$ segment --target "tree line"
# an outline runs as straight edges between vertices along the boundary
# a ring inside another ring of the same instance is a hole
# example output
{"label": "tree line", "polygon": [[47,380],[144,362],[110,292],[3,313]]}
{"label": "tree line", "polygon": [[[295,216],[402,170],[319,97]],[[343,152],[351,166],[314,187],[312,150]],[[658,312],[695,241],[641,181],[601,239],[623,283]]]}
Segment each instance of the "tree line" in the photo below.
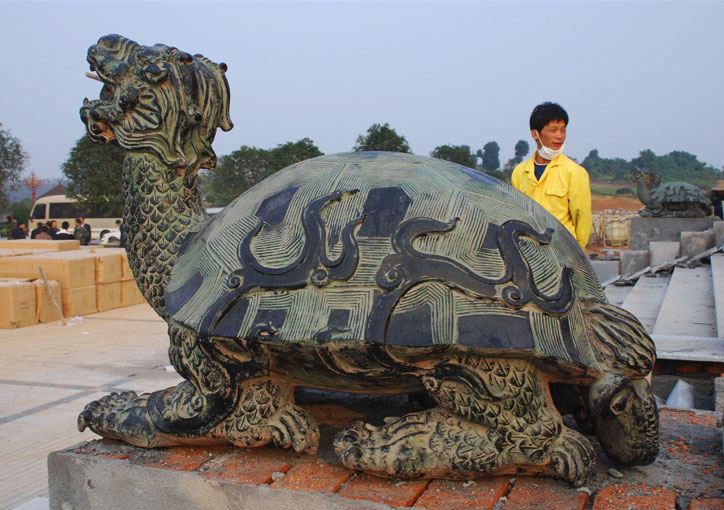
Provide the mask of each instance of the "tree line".
{"label": "tree line", "polygon": [[[216,168],[212,171],[202,171],[199,176],[202,194],[208,206],[223,206],[254,185],[275,172],[289,165],[324,154],[309,137],[293,142],[287,142],[268,149],[244,145],[229,154],[220,157]],[[84,136],[76,142],[62,168],[68,195],[78,199],[82,209],[103,211],[112,215],[119,214],[122,208],[121,171],[124,151],[115,144],[97,145]],[[698,160],[696,156],[683,151],[675,151],[665,155],[657,155],[648,149],[641,151],[639,156],[630,160],[601,157],[597,149],[593,149],[581,163],[594,181],[629,181],[631,170],[638,168],[648,169],[661,177],[663,182],[675,180],[689,182],[708,189],[721,175],[721,171]],[[474,150],[468,145],[443,144],[431,150],[430,156],[464,165],[508,182],[513,169],[529,155],[531,149],[528,142],[520,139],[513,148],[513,156],[501,165],[499,144],[495,141],[486,142],[480,149]],[[0,125],[0,210],[7,210],[7,191],[19,183],[28,158],[19,141]],[[374,124],[356,138],[352,151],[385,151],[411,153],[408,141],[387,123]]]}

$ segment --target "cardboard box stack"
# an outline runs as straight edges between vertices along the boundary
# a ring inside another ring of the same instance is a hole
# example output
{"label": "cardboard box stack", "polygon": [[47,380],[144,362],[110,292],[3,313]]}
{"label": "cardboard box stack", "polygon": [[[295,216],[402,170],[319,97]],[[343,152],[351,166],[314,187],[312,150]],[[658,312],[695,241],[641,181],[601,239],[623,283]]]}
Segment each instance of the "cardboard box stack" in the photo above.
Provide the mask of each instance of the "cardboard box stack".
{"label": "cardboard box stack", "polygon": [[[66,317],[93,313],[123,306],[146,303],[133,278],[124,249],[95,247],[73,250],[59,249],[48,251],[43,248],[23,248],[15,249],[3,248],[0,240],[0,281],[5,281],[0,287],[0,305],[9,311],[0,323],[0,328],[18,327],[41,322],[51,322],[60,319],[57,306],[53,304],[53,297],[62,307],[62,315]],[[40,278],[41,267],[48,281],[47,287]],[[63,243],[63,241],[38,241],[42,243]],[[33,295],[31,300],[30,289]]]}
{"label": "cardboard box stack", "polygon": [[6,329],[23,327],[36,323],[36,317],[35,286],[29,279],[13,278],[0,278],[0,308],[2,312],[0,315],[0,328]]}
{"label": "cardboard box stack", "polygon": [[79,249],[81,243],[77,240],[49,240],[27,239],[21,239],[19,240],[0,240],[0,249],[23,250],[31,249],[35,250],[56,251],[70,251]]}
{"label": "cardboard box stack", "polygon": [[120,307],[121,305],[121,293],[122,259],[121,254],[115,251],[103,248],[89,251],[94,255],[95,271],[96,295],[96,304],[98,312]]}
{"label": "cardboard box stack", "polygon": [[129,265],[127,255],[125,251],[122,252],[122,268],[121,291],[121,306],[131,306],[139,304],[147,302],[141,293],[133,277],[131,269]]}
{"label": "cardboard box stack", "polygon": [[47,287],[42,279],[39,279],[34,281],[36,294],[35,298],[36,306],[36,322],[45,323],[49,323],[60,320],[63,314],[61,305],[62,301],[60,282],[53,280],[48,280]]}

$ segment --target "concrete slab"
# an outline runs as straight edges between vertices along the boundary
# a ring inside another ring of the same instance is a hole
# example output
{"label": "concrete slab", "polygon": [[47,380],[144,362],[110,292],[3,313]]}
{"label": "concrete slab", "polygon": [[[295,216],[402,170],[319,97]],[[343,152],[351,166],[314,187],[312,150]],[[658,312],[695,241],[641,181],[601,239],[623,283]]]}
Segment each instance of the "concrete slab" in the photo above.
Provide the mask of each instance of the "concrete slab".
{"label": "concrete slab", "polygon": [[659,359],[685,361],[699,361],[719,363],[724,363],[724,339],[708,337],[693,337],[690,335],[663,335],[653,333],[651,336],[655,343],[658,360]]}
{"label": "concrete slab", "polygon": [[669,275],[664,276],[650,277],[645,276],[640,278],[630,292],[621,306],[637,317],[648,333],[652,332],[655,323],[671,279]]}
{"label": "concrete slab", "polygon": [[604,282],[619,275],[619,261],[591,260],[588,262],[590,262],[600,282]]}
{"label": "concrete slab", "polygon": [[[710,259],[711,263],[713,289],[715,306],[715,312],[717,327],[717,336],[724,339],[724,253],[713,254]],[[723,224],[724,222],[719,222]]]}
{"label": "concrete slab", "polygon": [[711,228],[717,218],[712,217],[708,218],[652,218],[634,217],[631,221],[631,250],[638,250],[648,249],[649,242],[654,241],[679,241],[681,231],[703,231]]}
{"label": "concrete slab", "polygon": [[661,335],[699,337],[717,337],[711,269],[708,265],[692,269],[675,267],[668,289],[652,332]]}
{"label": "concrete slab", "polygon": [[724,221],[716,221],[713,225],[713,229],[715,236],[715,240],[716,246],[722,246],[724,243]]}
{"label": "concrete slab", "polygon": [[681,256],[685,255],[690,257],[701,253],[715,246],[715,235],[712,228],[712,230],[697,232],[688,232],[686,231],[681,233]]}
{"label": "concrete slab", "polygon": [[634,286],[624,286],[608,285],[604,290],[608,302],[616,306],[621,306],[628,296],[632,290]]}
{"label": "concrete slab", "polygon": [[653,267],[669,263],[680,256],[680,242],[664,241],[658,241],[649,243],[650,261],[650,265]]}
{"label": "concrete slab", "polygon": [[648,266],[649,264],[649,252],[648,247],[644,250],[620,250],[619,270],[619,274],[624,275],[630,275]]}
{"label": "concrete slab", "polygon": [[3,353],[3,367],[0,373],[0,485],[0,509],[12,509],[35,498],[48,497],[47,453],[67,445],[96,437],[89,431],[78,433],[75,420],[86,403],[122,388],[151,391],[176,384],[181,380],[177,374],[168,374],[162,367],[168,363],[168,339],[165,324],[147,304],[88,315],[74,325],[64,326],[60,323],[42,324],[14,330],[0,330],[0,347]]}

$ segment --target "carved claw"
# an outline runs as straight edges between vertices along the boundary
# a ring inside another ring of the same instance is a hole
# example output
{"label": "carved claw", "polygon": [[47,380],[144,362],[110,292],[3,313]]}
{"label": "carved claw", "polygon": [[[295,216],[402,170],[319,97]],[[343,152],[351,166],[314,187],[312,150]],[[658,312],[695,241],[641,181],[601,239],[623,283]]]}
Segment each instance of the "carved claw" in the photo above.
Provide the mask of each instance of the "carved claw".
{"label": "carved claw", "polygon": [[138,395],[134,392],[129,391],[118,394],[114,392],[100,399],[86,405],[83,412],[79,416],[77,421],[78,429],[82,432],[88,427],[95,433],[105,438],[118,439],[137,446],[148,448],[170,445],[174,443],[156,432],[151,422],[146,408],[147,394]]}
{"label": "carved claw", "polygon": [[273,441],[276,446],[284,448],[292,448],[298,453],[306,452],[312,454],[316,453],[319,443],[319,429],[314,419],[303,409],[295,405],[290,405],[279,411],[275,417],[271,419],[269,424]]}
{"label": "carved claw", "polygon": [[595,459],[595,452],[589,441],[582,435],[574,430],[564,429],[556,444],[551,450],[551,466],[556,474],[562,478],[568,480],[573,486],[577,487],[584,484],[588,476],[588,471]]}

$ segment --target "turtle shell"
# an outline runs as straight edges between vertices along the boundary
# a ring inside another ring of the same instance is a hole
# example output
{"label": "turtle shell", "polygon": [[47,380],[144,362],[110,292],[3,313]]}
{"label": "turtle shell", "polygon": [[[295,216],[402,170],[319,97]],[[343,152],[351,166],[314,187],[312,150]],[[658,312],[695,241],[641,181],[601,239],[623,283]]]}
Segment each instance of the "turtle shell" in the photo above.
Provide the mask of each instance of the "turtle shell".
{"label": "turtle shell", "polygon": [[321,156],[287,167],[254,186],[185,239],[165,293],[167,310],[173,319],[195,330],[203,337],[257,338],[293,342],[364,341],[409,346],[456,344],[489,351],[526,351],[534,355],[587,365],[595,364],[586,324],[586,308],[607,303],[595,274],[573,237],[553,216],[514,188],[478,171],[438,159],[398,153],[361,153]]}
{"label": "turtle shell", "polygon": [[652,200],[656,202],[667,203],[702,203],[709,206],[711,203],[708,197],[696,186],[689,183],[681,182],[668,182],[658,186],[652,190],[651,195]]}

